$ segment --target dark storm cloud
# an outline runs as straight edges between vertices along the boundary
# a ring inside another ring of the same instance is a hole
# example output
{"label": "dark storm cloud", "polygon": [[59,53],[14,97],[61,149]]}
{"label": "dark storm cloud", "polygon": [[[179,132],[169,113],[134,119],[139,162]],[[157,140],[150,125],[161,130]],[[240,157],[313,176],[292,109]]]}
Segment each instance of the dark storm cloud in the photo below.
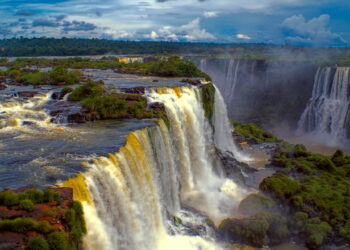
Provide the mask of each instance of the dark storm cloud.
{"label": "dark storm cloud", "polygon": [[66,15],[57,15],[59,16],[55,16],[53,17],[57,20],[55,21],[59,21],[58,22],[63,20],[68,16]]}
{"label": "dark storm cloud", "polygon": [[37,13],[32,11],[21,9],[23,10],[19,10],[14,14],[17,16],[32,16],[37,15]]}
{"label": "dark storm cloud", "polygon": [[91,31],[96,29],[97,27],[97,26],[91,23],[88,23],[84,21],[74,21],[70,22],[66,21],[63,24],[63,30],[64,32],[75,31]]}
{"label": "dark storm cloud", "polygon": [[36,19],[32,22],[32,26],[35,27],[58,27],[60,25],[59,22],[58,22],[54,20],[43,18],[39,18],[41,19]]}

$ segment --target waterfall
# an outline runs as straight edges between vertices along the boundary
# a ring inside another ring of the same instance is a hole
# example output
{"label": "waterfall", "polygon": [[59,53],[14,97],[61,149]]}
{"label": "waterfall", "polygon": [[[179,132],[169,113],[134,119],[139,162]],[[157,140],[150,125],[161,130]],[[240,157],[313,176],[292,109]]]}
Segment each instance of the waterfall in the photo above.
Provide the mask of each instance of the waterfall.
{"label": "waterfall", "polygon": [[298,123],[298,133],[301,134],[305,133],[305,132],[317,137],[326,138],[328,144],[334,144],[336,145],[345,141],[345,139],[350,137],[349,130],[350,126],[348,114],[349,114],[350,94],[350,81],[349,76],[350,68],[346,67],[339,67],[335,68],[331,67],[322,67],[324,68],[319,68],[315,76],[312,95]]}
{"label": "waterfall", "polygon": [[[163,120],[159,120],[156,125],[132,132],[126,137],[126,145],[118,150],[119,152],[95,159],[84,175],[70,180],[62,185],[74,188],[75,198],[83,202],[88,231],[84,241],[86,249],[149,250],[206,250],[224,249],[214,242],[212,229],[205,224],[205,218],[194,210],[209,217],[217,224],[223,219],[234,215],[235,209],[245,192],[232,181],[220,176],[221,165],[216,153],[215,144],[220,149],[230,151],[234,156],[238,153],[233,144],[218,142],[219,134],[230,126],[221,126],[226,120],[218,120],[218,115],[226,109],[215,110],[215,135],[205,115],[202,105],[200,90],[195,88],[180,87],[150,89],[146,95],[150,102],[160,102],[164,104],[169,122],[168,126]],[[174,216],[179,217],[186,226],[178,225],[170,218]],[[186,231],[191,226],[196,229],[201,228],[196,236]],[[223,107],[222,98],[216,101],[215,109]]]}
{"label": "waterfall", "polygon": [[214,126],[215,130],[214,137],[214,141],[217,148],[223,153],[227,152],[234,156],[237,160],[246,162],[250,160],[250,158],[238,151],[238,150],[232,138],[233,127],[230,124],[227,114],[227,108],[223,98],[219,90],[216,88],[215,94],[214,111]]}
{"label": "waterfall", "polygon": [[219,70],[223,70],[221,76],[217,76],[217,74],[215,74],[215,70],[212,69],[212,65],[211,65],[207,63],[207,59],[201,59],[199,64],[199,68],[204,72],[206,72],[210,75],[214,77],[215,83],[217,83],[218,84],[220,89],[224,96],[224,99],[228,101],[232,101],[235,96],[235,92],[238,82],[238,74],[240,73],[239,68],[240,68],[241,60],[237,59],[227,59],[225,62],[224,67]]}

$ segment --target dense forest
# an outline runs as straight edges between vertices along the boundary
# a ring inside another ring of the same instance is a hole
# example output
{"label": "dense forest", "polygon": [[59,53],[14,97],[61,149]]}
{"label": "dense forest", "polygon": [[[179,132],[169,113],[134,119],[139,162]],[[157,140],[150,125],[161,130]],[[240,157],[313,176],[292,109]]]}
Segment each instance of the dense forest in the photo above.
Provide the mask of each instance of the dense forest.
{"label": "dense forest", "polygon": [[19,56],[70,56],[93,55],[120,54],[194,54],[224,56],[231,56],[239,58],[249,59],[282,60],[280,59],[295,60],[314,60],[322,62],[324,61],[338,63],[348,62],[350,55],[350,48],[327,48],[313,47],[291,46],[256,44],[232,44],[198,43],[168,42],[134,41],[118,41],[94,39],[77,39],[63,38],[59,39],[49,38],[14,38],[10,39],[0,40],[0,57]]}

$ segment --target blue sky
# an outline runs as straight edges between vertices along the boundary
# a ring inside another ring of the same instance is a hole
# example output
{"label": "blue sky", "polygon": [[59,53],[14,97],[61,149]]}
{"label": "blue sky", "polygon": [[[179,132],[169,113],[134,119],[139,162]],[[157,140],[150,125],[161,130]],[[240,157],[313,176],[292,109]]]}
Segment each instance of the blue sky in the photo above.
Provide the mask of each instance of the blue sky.
{"label": "blue sky", "polygon": [[38,0],[27,1],[23,0],[0,0],[0,38],[7,38],[16,36],[33,37],[70,37],[101,38],[121,40],[154,40],[203,42],[264,43],[304,45],[329,46],[350,46],[350,0],[201,0],[102,0],[48,0],[44,1]]}

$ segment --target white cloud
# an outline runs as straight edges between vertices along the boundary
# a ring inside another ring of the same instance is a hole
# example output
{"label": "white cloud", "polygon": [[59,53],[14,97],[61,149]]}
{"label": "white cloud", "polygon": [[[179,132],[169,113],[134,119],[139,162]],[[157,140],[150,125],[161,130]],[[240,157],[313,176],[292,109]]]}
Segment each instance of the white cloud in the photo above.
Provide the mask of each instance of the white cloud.
{"label": "white cloud", "polygon": [[162,40],[169,40],[176,41],[183,40],[194,41],[215,40],[215,36],[209,33],[204,29],[200,27],[200,18],[197,18],[184,25],[176,27],[177,26],[164,26],[157,31],[158,32],[153,31],[149,34],[144,37],[147,38]]}
{"label": "white cloud", "polygon": [[237,34],[235,37],[239,39],[247,40],[251,40],[251,37],[247,35],[243,34]]}
{"label": "white cloud", "polygon": [[205,18],[210,18],[215,17],[219,14],[217,12],[211,11],[207,11],[209,12],[204,12],[203,15]]}
{"label": "white cloud", "polygon": [[332,32],[329,27],[330,16],[324,14],[312,19],[308,21],[305,19],[303,15],[295,15],[285,19],[282,24],[282,28],[286,36],[285,40],[292,42],[306,43],[313,44],[323,44],[336,42],[337,43],[342,42],[346,42],[340,35]]}

